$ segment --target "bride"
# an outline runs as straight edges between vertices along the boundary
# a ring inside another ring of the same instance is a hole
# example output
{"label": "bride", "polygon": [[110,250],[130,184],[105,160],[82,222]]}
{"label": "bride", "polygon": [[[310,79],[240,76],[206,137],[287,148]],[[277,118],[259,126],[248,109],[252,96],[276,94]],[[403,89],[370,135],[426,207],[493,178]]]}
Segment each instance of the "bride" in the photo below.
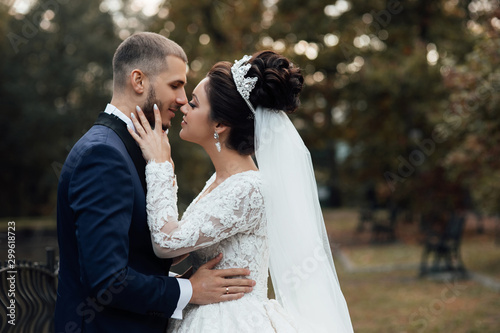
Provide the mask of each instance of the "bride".
{"label": "bride", "polygon": [[[191,252],[194,270],[221,252],[224,256],[217,268],[247,267],[251,272],[250,278],[257,281],[253,291],[238,300],[205,305],[187,305],[183,319],[171,322],[169,332],[353,332],[346,303],[340,288],[332,258],[317,195],[317,190],[309,152],[287,116],[298,108],[303,79],[299,69],[284,57],[271,51],[264,51],[237,61],[232,65],[227,62],[217,62],[194,90],[192,100],[180,109],[184,115],[180,135],[181,139],[201,145],[209,155],[216,171],[179,221],[177,207],[177,185],[167,134],[158,126],[153,130],[139,108],[133,120],[138,133],[129,130],[140,146],[148,163],[146,169],[148,223],[156,255],[165,258],[174,258]],[[268,268],[270,272],[277,300],[267,299]],[[225,287],[220,294],[239,294],[241,290]],[[161,121],[159,111],[155,108],[156,125]],[[255,153],[258,168],[250,156]]]}

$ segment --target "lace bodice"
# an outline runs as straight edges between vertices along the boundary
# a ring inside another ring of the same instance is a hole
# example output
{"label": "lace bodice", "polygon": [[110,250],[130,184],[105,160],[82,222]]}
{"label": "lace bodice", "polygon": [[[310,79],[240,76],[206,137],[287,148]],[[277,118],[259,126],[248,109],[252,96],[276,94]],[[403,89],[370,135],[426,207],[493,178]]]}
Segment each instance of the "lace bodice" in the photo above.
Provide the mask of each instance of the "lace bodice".
{"label": "lace bodice", "polygon": [[151,232],[155,252],[159,257],[170,258],[192,252],[194,270],[218,254],[223,252],[223,258],[216,268],[248,268],[251,272],[250,278],[255,280],[257,284],[249,295],[260,298],[267,298],[268,252],[264,203],[261,191],[261,183],[258,171],[248,171],[232,175],[210,192],[204,195],[207,189],[215,180],[215,174],[208,180],[204,188],[187,209],[180,220],[178,219],[177,200],[177,185],[172,166],[169,162],[160,163],[150,162],[146,167],[148,225]]}

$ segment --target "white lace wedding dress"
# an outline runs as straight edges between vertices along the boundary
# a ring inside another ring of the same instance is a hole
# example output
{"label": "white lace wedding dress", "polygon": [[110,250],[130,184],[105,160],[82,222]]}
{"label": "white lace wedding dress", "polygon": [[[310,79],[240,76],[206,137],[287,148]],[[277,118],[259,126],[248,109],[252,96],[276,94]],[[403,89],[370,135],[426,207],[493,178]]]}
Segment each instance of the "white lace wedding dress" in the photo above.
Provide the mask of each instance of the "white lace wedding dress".
{"label": "white lace wedding dress", "polygon": [[207,182],[205,187],[187,209],[179,222],[177,207],[177,186],[173,169],[171,164],[150,162],[146,167],[148,223],[154,242],[162,247],[160,256],[173,257],[190,252],[193,259],[193,266],[195,270],[218,254],[223,252],[223,258],[216,268],[248,268],[251,272],[250,278],[256,281],[256,285],[251,293],[238,300],[200,306],[189,304],[184,311],[183,320],[171,319],[168,332],[215,332],[219,333],[250,332],[297,332],[297,327],[293,319],[284,310],[278,302],[267,298],[268,265],[269,255],[267,240],[265,210],[258,171],[247,171],[231,176],[206,195],[204,193],[215,180],[215,173]]}

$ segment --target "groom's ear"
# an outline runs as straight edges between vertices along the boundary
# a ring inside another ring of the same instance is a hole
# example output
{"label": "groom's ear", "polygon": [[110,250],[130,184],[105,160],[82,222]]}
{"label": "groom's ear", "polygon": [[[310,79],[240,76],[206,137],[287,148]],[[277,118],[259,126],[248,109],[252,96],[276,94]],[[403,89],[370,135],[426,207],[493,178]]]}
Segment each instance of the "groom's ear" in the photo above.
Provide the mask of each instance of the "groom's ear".
{"label": "groom's ear", "polygon": [[129,79],[133,90],[138,94],[143,94],[145,91],[145,85],[146,77],[144,73],[140,70],[138,69],[134,69],[130,74]]}

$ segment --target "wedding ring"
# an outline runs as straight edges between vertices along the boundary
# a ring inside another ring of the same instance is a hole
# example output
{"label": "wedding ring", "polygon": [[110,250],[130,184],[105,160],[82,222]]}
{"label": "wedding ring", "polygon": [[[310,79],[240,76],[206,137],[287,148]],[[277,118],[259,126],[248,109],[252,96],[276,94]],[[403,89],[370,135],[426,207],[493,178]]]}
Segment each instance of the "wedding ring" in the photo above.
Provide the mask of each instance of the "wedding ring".
{"label": "wedding ring", "polygon": [[226,289],[226,294],[229,294],[229,290],[227,286]]}

